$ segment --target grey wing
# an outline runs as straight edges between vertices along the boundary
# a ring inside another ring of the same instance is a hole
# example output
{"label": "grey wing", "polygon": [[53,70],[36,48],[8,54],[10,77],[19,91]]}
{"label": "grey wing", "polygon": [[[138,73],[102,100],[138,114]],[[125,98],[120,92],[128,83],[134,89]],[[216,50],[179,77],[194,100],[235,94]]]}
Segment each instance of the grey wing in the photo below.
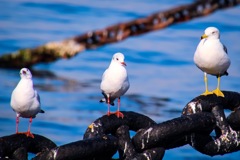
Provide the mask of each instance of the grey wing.
{"label": "grey wing", "polygon": [[108,69],[106,69],[102,76],[101,84],[100,85],[101,90],[104,84],[105,79],[108,72]]}
{"label": "grey wing", "polygon": [[36,90],[35,91],[35,96],[36,96],[39,103],[40,103],[40,97]]}
{"label": "grey wing", "polygon": [[106,69],[103,74],[102,76],[102,80],[104,80],[106,75],[108,71],[108,69]]}
{"label": "grey wing", "polygon": [[227,48],[223,43],[223,48],[226,53],[228,54],[227,49]]}
{"label": "grey wing", "polygon": [[[38,101],[40,106],[41,106],[40,97],[36,90],[35,91],[35,95]],[[41,113],[45,113],[46,112],[42,110],[38,111]]]}

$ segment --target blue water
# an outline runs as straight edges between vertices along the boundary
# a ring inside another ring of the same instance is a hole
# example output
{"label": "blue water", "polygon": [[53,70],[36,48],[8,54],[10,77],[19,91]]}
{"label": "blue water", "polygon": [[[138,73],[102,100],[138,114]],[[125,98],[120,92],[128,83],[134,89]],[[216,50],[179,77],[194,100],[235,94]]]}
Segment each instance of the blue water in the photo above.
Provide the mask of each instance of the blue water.
{"label": "blue water", "polygon": [[[124,41],[85,51],[70,60],[60,60],[47,64],[38,64],[33,67],[34,84],[41,97],[42,107],[46,113],[40,114],[33,121],[32,132],[48,137],[60,146],[64,144],[82,139],[84,133],[88,125],[107,111],[107,106],[98,102],[101,97],[101,93],[99,87],[102,74],[109,64],[112,55],[116,52],[121,52],[125,55],[131,86],[126,95],[122,97],[121,110],[138,112],[146,115],[158,122],[162,122],[180,116],[181,111],[185,104],[204,91],[203,74],[193,63],[193,55],[200,37],[207,26],[215,26],[220,29],[222,42],[227,46],[231,62],[228,77],[222,77],[221,88],[225,90],[240,91],[240,58],[239,54],[240,50],[239,40],[240,32],[240,6],[216,12],[209,16],[196,19],[185,23],[181,23],[164,29],[139,36],[129,38]],[[174,0],[150,1],[137,0],[127,1],[116,1],[106,0],[102,1],[94,0],[89,1],[85,0],[78,1],[54,0],[50,1],[46,0],[1,0],[0,9],[0,55],[20,49],[38,46],[51,41],[58,41],[96,29],[100,29],[113,24],[146,16],[157,11],[164,10],[179,5],[194,2],[191,0],[172,1]],[[15,114],[9,105],[11,93],[19,80],[19,70],[0,69],[0,137],[15,133]],[[223,159],[234,160],[239,159],[240,151],[222,156],[209,157],[196,151],[189,146],[184,146],[179,148],[168,150],[164,156],[164,160],[171,159],[187,160],[194,159]],[[218,79],[209,75],[209,88],[214,90]],[[27,130],[28,119],[20,119],[20,131]]]}

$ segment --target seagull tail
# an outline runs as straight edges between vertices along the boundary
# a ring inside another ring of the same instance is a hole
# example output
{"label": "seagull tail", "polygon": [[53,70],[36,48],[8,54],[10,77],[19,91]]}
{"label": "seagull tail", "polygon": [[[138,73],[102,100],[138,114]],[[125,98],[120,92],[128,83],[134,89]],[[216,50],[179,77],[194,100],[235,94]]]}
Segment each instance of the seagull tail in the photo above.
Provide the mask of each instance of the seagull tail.
{"label": "seagull tail", "polygon": [[227,76],[228,76],[228,72],[226,70],[224,74]]}
{"label": "seagull tail", "polygon": [[105,98],[103,98],[98,102],[102,102],[100,103],[105,102],[106,102]]}
{"label": "seagull tail", "polygon": [[[106,99],[104,98],[103,98],[98,102],[102,102],[100,103],[105,102],[107,103]],[[110,103],[113,107],[114,106],[114,102],[110,101]]]}

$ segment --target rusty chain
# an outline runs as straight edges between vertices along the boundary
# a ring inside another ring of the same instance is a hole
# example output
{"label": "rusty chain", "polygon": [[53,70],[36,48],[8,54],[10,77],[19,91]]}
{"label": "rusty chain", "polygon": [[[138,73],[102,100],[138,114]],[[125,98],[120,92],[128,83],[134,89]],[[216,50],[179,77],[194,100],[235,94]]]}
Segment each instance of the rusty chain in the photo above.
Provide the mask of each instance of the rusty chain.
{"label": "rusty chain", "polygon": [[219,9],[230,7],[234,6],[240,3],[240,0],[199,0],[192,4],[180,6],[173,9],[162,12],[158,12],[144,18],[140,18],[126,23],[121,23],[107,27],[107,28],[95,31],[89,32],[83,35],[75,37],[74,40],[79,43],[83,44],[87,48],[94,48],[106,44],[120,41],[125,39],[130,36],[134,36],[142,34],[151,31],[162,29],[173,24],[190,20],[194,18],[207,15]]}
{"label": "rusty chain", "polygon": [[238,5],[240,2],[240,0],[199,0],[191,4],[179,6],[162,12],[157,12],[147,17],[138,19],[123,23],[116,24],[102,29],[93,31],[71,38],[62,41],[54,42],[50,42],[42,46],[31,49],[28,48],[19,50],[19,51],[4,55],[0,57],[0,67],[9,68],[15,68],[30,67],[35,64],[43,62],[51,62],[56,60],[60,58],[70,58],[83,51],[87,49],[90,49],[110,43],[121,41],[131,36],[135,36],[152,31],[162,29],[173,24],[191,20],[191,19],[208,15],[218,10]]}

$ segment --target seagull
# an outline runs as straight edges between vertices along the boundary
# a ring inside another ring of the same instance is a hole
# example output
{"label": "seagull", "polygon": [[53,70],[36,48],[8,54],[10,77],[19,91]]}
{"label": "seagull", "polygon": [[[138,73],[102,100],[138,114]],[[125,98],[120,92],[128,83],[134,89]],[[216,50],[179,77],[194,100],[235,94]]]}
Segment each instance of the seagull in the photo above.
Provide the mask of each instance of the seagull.
{"label": "seagull", "polygon": [[[35,118],[38,113],[44,113],[40,106],[40,98],[36,90],[34,90],[33,86],[32,75],[29,69],[25,68],[22,68],[20,71],[20,75],[21,79],[14,90],[13,91],[11,96],[11,100],[10,104],[12,108],[16,113],[16,134],[26,134],[27,137],[31,137],[34,138],[34,136],[30,131],[31,124],[32,122],[32,118]],[[18,131],[19,117],[27,118],[31,118],[29,120],[29,124],[27,132],[22,133]]]}
{"label": "seagull", "polygon": [[[230,64],[231,63],[227,53],[227,48],[221,43],[220,38],[220,34],[219,30],[215,27],[210,27],[206,28],[204,33],[201,37],[201,40],[198,45],[194,55],[194,61],[197,67],[204,72],[205,91],[202,95],[216,94],[218,96],[224,97],[224,94],[221,92],[220,87],[220,77],[224,75],[228,75],[227,69],[229,68]],[[211,92],[208,89],[208,85],[207,74],[213,75],[217,77],[218,81],[217,88]]]}
{"label": "seagull", "polygon": [[[124,56],[122,53],[118,52],[113,55],[111,62],[109,66],[105,71],[102,76],[102,80],[101,83],[100,88],[104,97],[104,98],[99,101],[102,102],[106,102],[108,105],[108,110],[107,115],[110,116],[111,114],[115,114],[118,118],[121,117],[123,118],[125,116],[119,111],[120,107],[120,97],[126,93],[130,86],[128,78],[128,76],[126,68],[125,69],[126,64],[124,61]],[[110,111],[110,105],[114,106],[114,101],[117,97],[118,99],[118,109],[116,112],[112,113]]]}

